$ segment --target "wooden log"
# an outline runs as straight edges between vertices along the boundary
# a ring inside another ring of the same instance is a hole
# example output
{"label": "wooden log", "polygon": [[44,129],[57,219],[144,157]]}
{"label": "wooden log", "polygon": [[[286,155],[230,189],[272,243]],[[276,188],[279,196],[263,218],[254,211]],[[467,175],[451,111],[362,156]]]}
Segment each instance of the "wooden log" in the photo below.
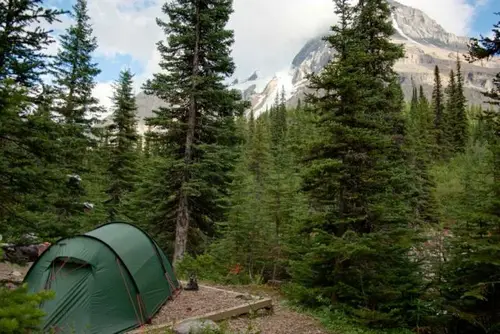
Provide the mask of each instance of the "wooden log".
{"label": "wooden log", "polygon": [[[262,309],[272,310],[273,306],[271,298],[261,298],[256,296],[252,296],[253,301],[237,306],[215,311],[198,316],[191,317],[174,322],[170,322],[163,324],[151,326],[134,330],[127,334],[142,334],[150,332],[157,333],[157,331],[173,327],[175,325],[187,321],[207,319],[214,321],[220,321],[250,313]],[[216,290],[233,293],[239,295],[239,293],[232,291],[201,285],[200,286]]]}
{"label": "wooden log", "polygon": [[215,311],[205,315],[201,318],[215,321],[219,321],[227,319],[249,313],[254,312],[260,309],[272,309],[272,301],[269,297],[264,299],[260,300],[243,305],[237,306],[219,311]]}

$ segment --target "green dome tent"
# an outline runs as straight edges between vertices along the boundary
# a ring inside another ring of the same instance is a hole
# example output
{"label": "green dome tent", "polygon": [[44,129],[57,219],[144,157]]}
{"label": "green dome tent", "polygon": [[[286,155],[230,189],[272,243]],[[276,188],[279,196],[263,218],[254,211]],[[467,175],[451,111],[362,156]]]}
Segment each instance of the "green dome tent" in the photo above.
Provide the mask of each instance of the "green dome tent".
{"label": "green dome tent", "polygon": [[101,334],[122,333],[147,323],[180,286],[165,255],[153,239],[140,229],[128,223],[114,222],[102,226],[85,234],[59,240],[45,251],[31,267],[24,280],[31,293],[47,289],[55,291],[55,299],[42,303],[41,308],[46,314],[43,325],[44,332],[54,328],[59,333],[97,333]]}

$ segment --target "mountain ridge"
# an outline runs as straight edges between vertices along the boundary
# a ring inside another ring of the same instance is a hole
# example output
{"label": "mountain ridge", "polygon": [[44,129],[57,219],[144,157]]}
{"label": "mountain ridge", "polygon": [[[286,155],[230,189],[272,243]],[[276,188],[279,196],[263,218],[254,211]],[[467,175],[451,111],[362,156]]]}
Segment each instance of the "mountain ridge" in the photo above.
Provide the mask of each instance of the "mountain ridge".
{"label": "mountain ridge", "polygon": [[[468,37],[458,36],[448,32],[440,25],[421,10],[389,0],[393,8],[391,19],[395,32],[392,37],[392,41],[403,45],[405,49],[405,57],[396,62],[394,69],[399,75],[401,85],[407,101],[411,98],[412,88],[412,83],[423,86],[425,92],[430,99],[434,77],[434,66],[438,65],[442,74],[443,85],[447,86],[450,69],[455,68],[457,56],[461,57],[463,74],[465,81],[465,94],[470,104],[484,104],[484,98],[482,92],[493,88],[493,79],[500,70],[500,59],[496,58],[486,63],[477,63],[471,64],[465,61],[463,56],[467,51]],[[255,115],[257,116],[273,105],[277,93],[284,87],[287,104],[292,106],[310,90],[307,86],[307,74],[320,72],[334,55],[334,51],[321,36],[316,36],[307,41],[304,45],[296,54],[291,56],[291,61],[286,68],[276,71],[274,75],[262,77],[258,69],[245,78],[228,78],[229,87],[240,91],[244,99],[249,100]],[[151,111],[165,104],[155,96],[149,96],[142,92],[137,95],[138,117],[138,131],[143,134],[147,129],[144,119],[153,115]],[[111,121],[111,115],[104,120],[105,125]]]}
{"label": "mountain ridge", "polygon": [[[403,5],[395,1],[390,1],[393,6],[393,12],[391,17],[395,33],[392,37],[392,41],[405,45],[405,57],[395,64],[395,69],[400,76],[400,81],[407,100],[411,99],[412,81],[417,85],[422,85],[430,98],[433,82],[433,72],[435,64],[441,68],[443,83],[447,84],[449,70],[455,67],[457,56],[461,57],[465,80],[465,94],[471,104],[482,104],[484,99],[480,92],[493,88],[493,78],[500,69],[500,62],[497,58],[486,64],[470,64],[464,61],[463,53],[467,52],[468,37],[458,36],[448,32],[434,20],[422,11],[409,6]],[[288,103],[293,106],[307,91],[307,73],[318,73],[330,60],[335,53],[321,36],[310,39],[294,57],[288,70],[275,73],[273,77],[267,78],[267,84],[258,86],[235,85],[231,87],[241,90],[244,97],[252,101],[252,106],[256,115],[264,111],[272,105],[275,95],[284,85]]]}

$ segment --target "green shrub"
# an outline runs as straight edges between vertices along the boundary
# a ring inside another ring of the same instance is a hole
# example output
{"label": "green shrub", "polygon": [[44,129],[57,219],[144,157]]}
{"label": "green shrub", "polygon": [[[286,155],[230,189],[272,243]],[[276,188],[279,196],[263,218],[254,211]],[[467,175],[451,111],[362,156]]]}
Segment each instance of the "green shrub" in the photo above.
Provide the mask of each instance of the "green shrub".
{"label": "green shrub", "polygon": [[177,276],[181,279],[187,280],[192,272],[197,275],[198,280],[208,281],[210,282],[226,284],[247,284],[254,283],[259,277],[254,277],[254,280],[250,279],[248,273],[243,270],[238,272],[234,270],[238,265],[225,263],[221,261],[219,256],[215,256],[209,253],[206,253],[195,257],[188,255],[184,257],[182,261],[178,262],[175,269]]}
{"label": "green shrub", "polygon": [[176,266],[176,273],[178,277],[184,279],[188,279],[190,274],[192,273],[196,274],[197,278],[201,280],[219,282],[223,280],[224,274],[227,273],[226,269],[211,255],[207,254],[203,254],[196,257],[190,255],[186,255],[183,260],[178,262]]}
{"label": "green shrub", "polygon": [[30,331],[35,332],[40,330],[39,326],[45,313],[39,308],[40,302],[51,299],[55,296],[52,291],[45,291],[35,294],[30,294],[29,295],[26,284],[16,289],[12,290],[5,287],[0,287],[0,333],[9,334],[25,333]]}

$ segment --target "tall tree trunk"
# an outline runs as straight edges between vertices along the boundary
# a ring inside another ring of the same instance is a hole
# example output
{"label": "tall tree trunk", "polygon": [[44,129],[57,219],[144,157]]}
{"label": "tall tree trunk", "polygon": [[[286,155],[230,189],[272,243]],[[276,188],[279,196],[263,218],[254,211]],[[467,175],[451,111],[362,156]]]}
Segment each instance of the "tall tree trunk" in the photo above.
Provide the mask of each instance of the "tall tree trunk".
{"label": "tall tree trunk", "polygon": [[180,191],[176,222],[176,231],[174,257],[173,261],[174,265],[184,257],[187,245],[190,219],[190,213],[188,197],[184,186],[190,179],[190,167],[193,156],[193,145],[195,133],[196,121],[196,114],[197,110],[195,93],[197,77],[199,72],[199,53],[200,31],[200,6],[199,1],[196,4],[195,42],[194,49],[191,83],[191,89],[188,114],[188,127],[187,131],[184,158],[184,170],[182,183]]}

